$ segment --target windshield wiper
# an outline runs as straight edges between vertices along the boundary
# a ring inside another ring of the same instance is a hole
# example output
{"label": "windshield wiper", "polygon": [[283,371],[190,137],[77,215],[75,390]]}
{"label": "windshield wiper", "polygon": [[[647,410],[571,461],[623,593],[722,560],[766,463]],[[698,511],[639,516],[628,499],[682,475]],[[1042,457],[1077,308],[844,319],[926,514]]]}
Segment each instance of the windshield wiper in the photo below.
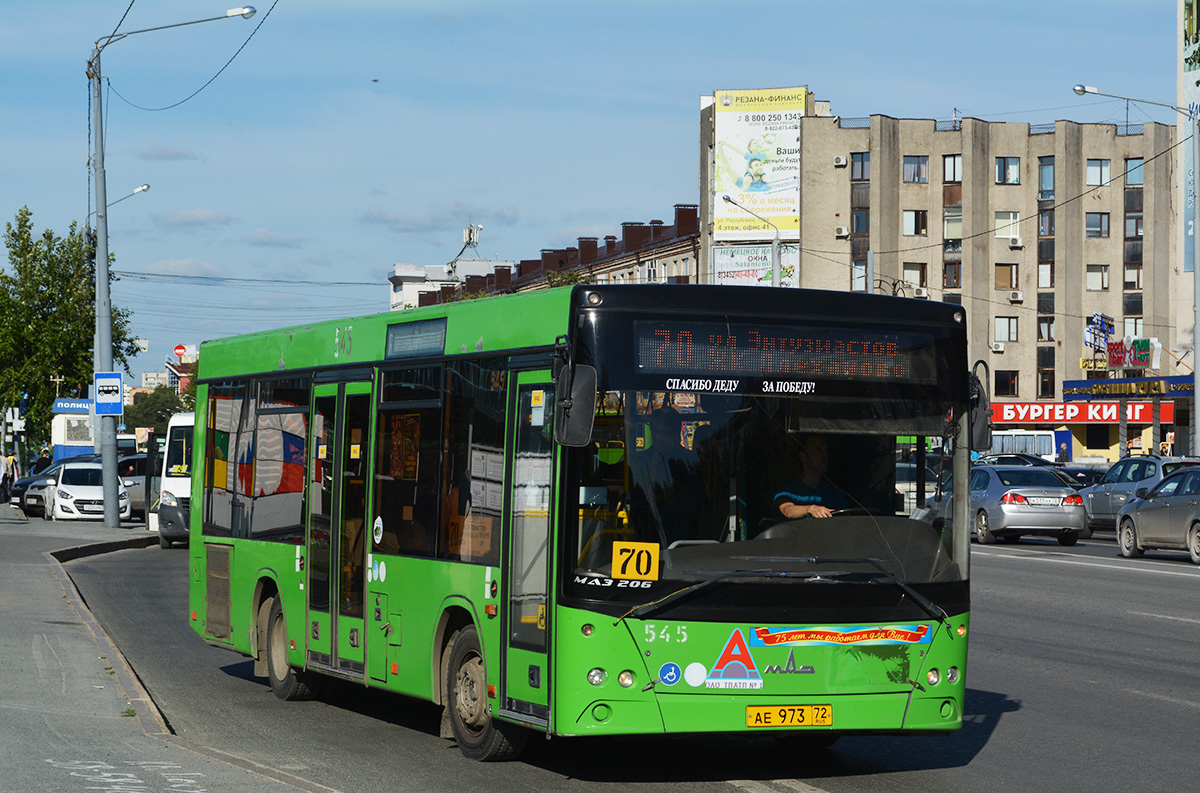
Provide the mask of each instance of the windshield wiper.
{"label": "windshield wiper", "polygon": [[[884,559],[865,557],[735,557],[742,560],[760,562],[805,562],[816,565],[823,564],[868,564],[875,568],[888,582],[898,587],[929,615],[945,623],[949,623],[950,617],[946,611],[914,588],[883,565]],[[876,583],[881,579],[871,579],[871,583]]]}
{"label": "windshield wiper", "polygon": [[[659,599],[636,606],[625,613],[614,622],[614,627],[628,617],[638,617],[664,607],[688,595],[706,588],[726,579],[754,577],[820,580],[824,577],[816,573],[802,573],[774,570],[747,570],[745,571],[724,571],[704,580],[677,590]],[[684,574],[697,574],[693,571],[683,571]]]}

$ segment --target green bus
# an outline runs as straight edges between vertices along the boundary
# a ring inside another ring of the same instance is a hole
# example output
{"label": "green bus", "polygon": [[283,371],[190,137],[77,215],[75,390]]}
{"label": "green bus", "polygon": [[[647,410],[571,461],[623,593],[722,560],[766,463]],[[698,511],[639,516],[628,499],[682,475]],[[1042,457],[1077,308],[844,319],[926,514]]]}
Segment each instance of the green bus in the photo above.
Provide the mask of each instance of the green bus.
{"label": "green bus", "polygon": [[[691,285],[587,285],[479,299],[206,341],[199,356],[190,528],[192,627],[207,643],[247,655],[282,700],[311,697],[329,676],[443,705],[442,733],[473,759],[515,758],[531,733],[564,736],[760,733],[824,745],[847,733],[944,733],[962,726],[969,621],[967,481],[973,427],[964,310],[953,304],[842,292]],[[896,484],[897,450],[915,440],[919,504],[910,512]],[[924,457],[928,437],[945,453]],[[924,477],[939,484],[927,504]]]}

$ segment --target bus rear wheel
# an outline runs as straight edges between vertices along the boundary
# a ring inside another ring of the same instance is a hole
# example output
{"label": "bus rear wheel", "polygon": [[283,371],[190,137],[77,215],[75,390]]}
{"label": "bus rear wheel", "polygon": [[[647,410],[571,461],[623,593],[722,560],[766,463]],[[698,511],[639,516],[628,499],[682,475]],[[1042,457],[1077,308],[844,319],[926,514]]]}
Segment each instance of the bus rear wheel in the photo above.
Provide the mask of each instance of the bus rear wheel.
{"label": "bus rear wheel", "polygon": [[287,656],[288,646],[286,622],[280,600],[277,596],[272,601],[268,619],[267,631],[266,664],[271,688],[277,698],[288,701],[312,699],[316,694],[318,678],[311,673],[298,672],[289,665]]}
{"label": "bus rear wheel", "polygon": [[467,758],[482,761],[498,761],[514,759],[523,749],[529,736],[524,728],[491,719],[485,666],[477,631],[474,626],[467,626],[454,634],[448,647],[449,659],[446,669],[446,706],[452,732],[460,750]]}

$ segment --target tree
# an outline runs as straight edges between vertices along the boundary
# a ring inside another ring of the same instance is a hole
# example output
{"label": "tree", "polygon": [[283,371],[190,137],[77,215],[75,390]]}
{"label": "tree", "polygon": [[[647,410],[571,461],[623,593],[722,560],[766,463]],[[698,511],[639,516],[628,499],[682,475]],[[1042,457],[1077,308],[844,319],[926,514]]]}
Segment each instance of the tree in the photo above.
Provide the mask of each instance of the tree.
{"label": "tree", "polygon": [[[17,212],[15,223],[7,223],[4,240],[8,255],[8,266],[0,270],[0,407],[19,405],[26,393],[26,426],[31,445],[47,442],[52,405],[56,396],[86,398],[92,381],[95,326],[95,284],[94,247],[73,221],[66,237],[58,237],[50,228],[36,234],[28,206]],[[129,325],[130,311],[113,306],[113,363],[129,373],[128,361],[138,353]],[[50,378],[63,378],[60,384]]]}
{"label": "tree", "polygon": [[169,419],[173,415],[186,410],[182,401],[172,387],[160,385],[148,394],[142,396],[124,410],[123,421],[128,428],[150,427],[154,429],[156,435],[165,435]]}

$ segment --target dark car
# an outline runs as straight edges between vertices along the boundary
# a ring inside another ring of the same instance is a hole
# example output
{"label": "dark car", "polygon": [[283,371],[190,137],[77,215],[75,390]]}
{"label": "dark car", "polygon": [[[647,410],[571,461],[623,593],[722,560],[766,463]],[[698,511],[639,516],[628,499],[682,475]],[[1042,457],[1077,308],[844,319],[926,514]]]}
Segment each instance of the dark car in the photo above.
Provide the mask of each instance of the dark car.
{"label": "dark car", "polygon": [[1193,466],[1177,470],[1166,476],[1152,489],[1138,487],[1135,495],[1121,510],[1118,516],[1117,540],[1122,555],[1126,557],[1140,557],[1146,549],[1187,550],[1193,563],[1200,564],[1200,467]]}
{"label": "dark car", "polygon": [[1121,510],[1134,496],[1135,491],[1140,488],[1151,488],[1166,476],[1179,469],[1200,464],[1200,458],[1160,457],[1151,455],[1125,458],[1114,464],[1096,484],[1087,487],[1080,491],[1084,501],[1089,528],[1115,529],[1117,516]]}

